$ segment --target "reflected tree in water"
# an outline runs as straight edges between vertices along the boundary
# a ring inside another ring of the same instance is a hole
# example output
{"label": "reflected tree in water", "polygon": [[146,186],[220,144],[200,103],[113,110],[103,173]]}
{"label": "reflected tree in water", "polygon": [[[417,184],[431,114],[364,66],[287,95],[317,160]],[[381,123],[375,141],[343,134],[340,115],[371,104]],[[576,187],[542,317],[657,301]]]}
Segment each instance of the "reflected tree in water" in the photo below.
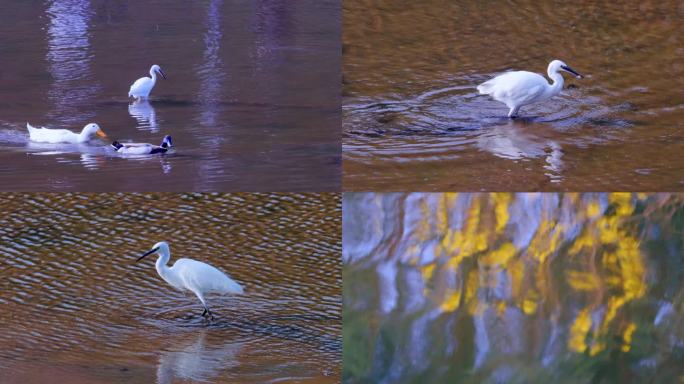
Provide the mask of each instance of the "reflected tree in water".
{"label": "reflected tree in water", "polygon": [[459,379],[467,382],[592,381],[619,381],[656,376],[671,380],[684,373],[684,332],[677,325],[682,319],[682,236],[684,195],[615,193],[605,194],[346,194],[344,202],[344,374],[347,381],[404,382],[423,380],[450,382]]}

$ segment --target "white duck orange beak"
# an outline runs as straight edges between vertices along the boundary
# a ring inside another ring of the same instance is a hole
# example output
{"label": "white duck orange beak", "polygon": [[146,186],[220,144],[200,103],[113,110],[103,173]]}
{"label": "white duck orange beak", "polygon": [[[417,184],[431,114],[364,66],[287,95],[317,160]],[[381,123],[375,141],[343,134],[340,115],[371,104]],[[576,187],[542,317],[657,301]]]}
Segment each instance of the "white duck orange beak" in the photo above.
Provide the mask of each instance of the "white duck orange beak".
{"label": "white duck orange beak", "polygon": [[103,138],[107,138],[107,136],[100,128],[96,133],[99,137]]}

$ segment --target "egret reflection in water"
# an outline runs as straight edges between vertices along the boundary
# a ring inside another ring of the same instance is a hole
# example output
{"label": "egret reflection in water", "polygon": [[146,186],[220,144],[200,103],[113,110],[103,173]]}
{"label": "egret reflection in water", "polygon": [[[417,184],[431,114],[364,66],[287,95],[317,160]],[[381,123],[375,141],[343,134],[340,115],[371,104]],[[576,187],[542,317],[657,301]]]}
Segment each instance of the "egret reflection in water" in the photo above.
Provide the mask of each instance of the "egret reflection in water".
{"label": "egret reflection in water", "polygon": [[476,144],[479,150],[488,152],[500,158],[518,161],[522,160],[543,159],[545,163],[543,167],[544,173],[551,182],[558,182],[562,179],[563,161],[563,152],[559,143],[553,139],[538,136],[533,132],[528,131],[528,127],[534,127],[522,121],[511,121],[504,125],[494,126],[476,137]]}
{"label": "egret reflection in water", "polygon": [[345,194],[343,215],[344,341],[344,378],[352,382],[576,382],[677,381],[684,372],[684,292],[681,282],[684,278],[683,236],[684,220],[684,194],[539,194]]}
{"label": "egret reflection in water", "polygon": [[186,344],[179,343],[173,349],[161,352],[157,369],[157,384],[168,384],[174,382],[174,379],[178,379],[205,382],[216,378],[221,372],[239,365],[235,359],[242,346],[240,342],[224,341],[219,342],[215,339],[207,343],[207,329],[198,331],[196,337],[187,337]]}
{"label": "egret reflection in water", "polygon": [[137,121],[137,128],[143,130],[148,130],[153,133],[159,132],[159,127],[157,121],[156,111],[147,99],[133,101],[129,104],[128,109],[129,114]]}

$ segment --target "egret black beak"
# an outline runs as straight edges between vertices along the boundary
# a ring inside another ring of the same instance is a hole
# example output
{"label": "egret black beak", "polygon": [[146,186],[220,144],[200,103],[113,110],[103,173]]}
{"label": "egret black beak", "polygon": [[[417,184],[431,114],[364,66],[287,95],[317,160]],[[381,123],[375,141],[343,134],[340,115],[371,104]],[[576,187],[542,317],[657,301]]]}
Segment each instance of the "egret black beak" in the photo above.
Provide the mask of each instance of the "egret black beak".
{"label": "egret black beak", "polygon": [[145,257],[156,252],[159,249],[157,248],[153,248],[145,253],[139,257],[136,261],[137,262],[141,260]]}
{"label": "egret black beak", "polygon": [[161,68],[158,70],[161,75],[164,79],[168,79],[167,78],[161,69]]}
{"label": "egret black beak", "polygon": [[563,65],[562,67],[561,65],[561,69],[574,75],[579,79],[583,79],[583,75],[582,75],[571,68],[567,66]]}

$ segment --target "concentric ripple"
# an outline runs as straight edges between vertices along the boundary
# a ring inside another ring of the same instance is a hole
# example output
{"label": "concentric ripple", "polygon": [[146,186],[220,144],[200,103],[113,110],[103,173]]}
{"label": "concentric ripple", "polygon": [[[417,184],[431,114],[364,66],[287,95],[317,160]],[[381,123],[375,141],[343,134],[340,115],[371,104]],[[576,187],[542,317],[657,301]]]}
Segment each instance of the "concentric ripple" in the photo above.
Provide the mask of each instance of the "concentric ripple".
{"label": "concentric ripple", "polygon": [[[390,0],[372,2],[359,0],[346,3],[343,41],[344,57],[343,139],[345,189],[350,191],[461,190],[665,190],[682,190],[684,169],[678,154],[682,149],[684,106],[678,90],[684,87],[680,53],[682,24],[675,21],[684,14],[681,5],[671,2],[636,4],[620,1],[608,4],[519,2],[495,5],[425,1],[409,5]],[[551,100],[522,108],[520,120],[507,119],[508,107],[477,92],[476,85],[509,70],[526,70],[544,74],[551,59],[560,58],[586,76],[581,81],[566,75],[564,92]]]}

